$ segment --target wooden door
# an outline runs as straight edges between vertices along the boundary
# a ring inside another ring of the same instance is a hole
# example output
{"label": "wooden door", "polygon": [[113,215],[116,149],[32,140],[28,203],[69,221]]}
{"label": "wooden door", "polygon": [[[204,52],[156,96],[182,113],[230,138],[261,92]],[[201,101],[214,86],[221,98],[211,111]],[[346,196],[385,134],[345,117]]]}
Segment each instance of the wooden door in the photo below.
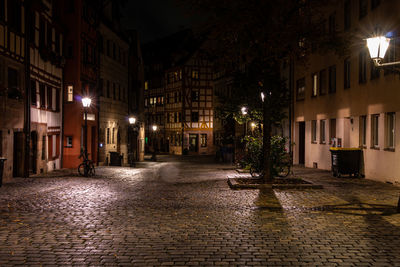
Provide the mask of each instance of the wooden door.
{"label": "wooden door", "polygon": [[299,122],[299,164],[305,165],[305,122]]}

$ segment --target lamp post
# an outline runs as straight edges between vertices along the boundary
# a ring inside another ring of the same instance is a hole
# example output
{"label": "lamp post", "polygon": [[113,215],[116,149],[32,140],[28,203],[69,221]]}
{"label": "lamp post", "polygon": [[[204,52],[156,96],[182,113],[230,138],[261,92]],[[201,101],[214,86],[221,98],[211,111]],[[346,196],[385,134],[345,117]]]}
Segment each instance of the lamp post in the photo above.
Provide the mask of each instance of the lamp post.
{"label": "lamp post", "polygon": [[130,130],[129,133],[128,132],[130,138],[129,139],[130,143],[129,148],[130,152],[129,153],[129,161],[130,167],[135,167],[134,160],[134,156],[133,141],[133,136],[134,126],[136,122],[136,118],[133,116],[129,117]]}
{"label": "lamp post", "polygon": [[[384,36],[374,36],[376,37],[367,38],[366,40],[371,59],[373,60],[375,66],[378,67],[383,67],[387,66],[400,65],[400,61],[391,62],[383,63],[382,62],[390,44],[390,38],[388,38]],[[400,195],[399,197],[397,207],[397,212],[400,213]]]}
{"label": "lamp post", "polygon": [[[87,160],[88,158],[87,139],[87,111],[91,104],[91,100],[89,97],[85,97],[83,98],[82,99],[82,103],[84,110],[84,122],[85,120],[84,129],[84,160]],[[88,170],[85,166],[84,171],[84,176],[87,177],[88,175]]]}
{"label": "lamp post", "polygon": [[153,125],[152,127],[153,133],[153,137],[154,137],[152,141],[153,141],[153,151],[152,158],[150,158],[154,161],[158,160],[156,158],[156,132],[158,128],[158,126],[157,125]]}
{"label": "lamp post", "polygon": [[246,115],[248,114],[248,110],[247,107],[242,107],[241,110],[242,115],[245,116],[245,125],[244,134],[246,137],[247,133],[247,117]]}

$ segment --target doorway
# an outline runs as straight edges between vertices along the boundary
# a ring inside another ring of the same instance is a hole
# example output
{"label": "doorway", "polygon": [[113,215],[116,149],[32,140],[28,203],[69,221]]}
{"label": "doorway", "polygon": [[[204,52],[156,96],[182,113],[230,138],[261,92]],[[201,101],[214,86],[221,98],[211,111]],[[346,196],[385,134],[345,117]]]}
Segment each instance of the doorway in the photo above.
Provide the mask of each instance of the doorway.
{"label": "doorway", "polygon": [[190,134],[189,137],[189,151],[192,152],[198,152],[198,134]]}
{"label": "doorway", "polygon": [[31,134],[31,140],[30,159],[30,171],[32,174],[36,174],[37,172],[37,157],[38,139],[38,135],[37,131],[32,131]]}
{"label": "doorway", "polygon": [[13,177],[22,177],[24,173],[24,136],[23,132],[15,132],[14,135],[13,157]]}
{"label": "doorway", "polygon": [[299,164],[304,165],[305,163],[305,122],[299,122],[299,158]]}

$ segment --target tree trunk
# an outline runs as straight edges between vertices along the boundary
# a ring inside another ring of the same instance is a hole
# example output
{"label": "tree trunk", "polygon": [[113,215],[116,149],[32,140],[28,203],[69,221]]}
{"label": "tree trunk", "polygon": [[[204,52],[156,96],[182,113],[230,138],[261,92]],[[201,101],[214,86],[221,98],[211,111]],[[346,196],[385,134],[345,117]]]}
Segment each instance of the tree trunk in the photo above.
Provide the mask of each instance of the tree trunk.
{"label": "tree trunk", "polygon": [[271,125],[270,112],[267,104],[265,103],[269,100],[265,99],[263,103],[263,182],[266,183],[272,180],[273,178],[271,175],[271,162],[270,158],[271,142]]}

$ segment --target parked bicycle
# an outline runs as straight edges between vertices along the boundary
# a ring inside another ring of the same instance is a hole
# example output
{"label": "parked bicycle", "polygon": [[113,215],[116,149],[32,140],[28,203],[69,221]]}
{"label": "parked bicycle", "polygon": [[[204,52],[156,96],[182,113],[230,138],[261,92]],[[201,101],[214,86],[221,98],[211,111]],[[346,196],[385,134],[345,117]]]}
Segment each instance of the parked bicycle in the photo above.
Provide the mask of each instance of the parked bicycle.
{"label": "parked bicycle", "polygon": [[94,176],[95,174],[95,167],[92,161],[88,159],[88,155],[85,155],[85,153],[81,153],[80,157],[79,158],[83,157],[83,161],[78,167],[78,171],[79,175],[87,177]]}

